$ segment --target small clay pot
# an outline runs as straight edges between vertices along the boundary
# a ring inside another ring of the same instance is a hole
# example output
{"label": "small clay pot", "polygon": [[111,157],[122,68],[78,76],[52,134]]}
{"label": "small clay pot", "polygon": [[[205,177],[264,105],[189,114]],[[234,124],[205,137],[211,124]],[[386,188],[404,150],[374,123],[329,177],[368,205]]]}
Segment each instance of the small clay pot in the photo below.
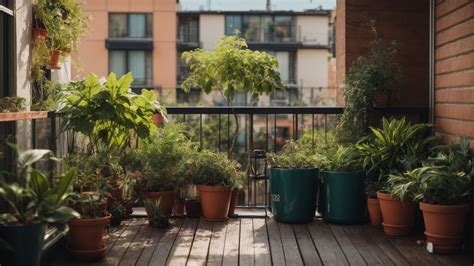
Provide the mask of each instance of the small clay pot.
{"label": "small clay pot", "polygon": [[60,68],[60,61],[61,51],[57,50],[52,50],[50,53],[50,60],[48,64],[48,68],[49,67],[52,69],[56,69]]}
{"label": "small clay pot", "polygon": [[32,32],[33,39],[43,41],[45,41],[48,36],[48,31],[46,29],[38,28],[34,28],[33,27]]}
{"label": "small clay pot", "polygon": [[[160,208],[162,215],[169,216],[171,216],[172,213],[175,200],[175,191],[166,191],[164,192],[142,192],[143,198],[151,200],[156,201],[160,200]],[[149,212],[150,214],[150,210],[146,210],[148,214]]]}
{"label": "small clay pot", "polygon": [[371,224],[375,226],[381,226],[382,224],[382,214],[380,208],[379,200],[376,198],[367,197],[367,203],[369,215],[370,216]]}
{"label": "small clay pot", "polygon": [[404,236],[409,235],[412,231],[414,227],[415,219],[415,205],[412,200],[406,200],[402,201],[397,197],[392,197],[389,193],[377,192],[377,197],[379,201],[383,221],[382,225],[383,225],[385,234],[389,236]]}
{"label": "small clay pot", "polygon": [[111,219],[111,215],[107,214],[106,216],[100,218],[90,219],[81,219],[75,218],[71,219],[68,223],[70,229],[69,234],[70,235],[69,242],[69,248],[73,250],[87,251],[91,251],[98,250],[102,248],[102,239],[105,232],[105,228],[109,223]]}
{"label": "small clay pot", "polygon": [[216,186],[198,185],[199,195],[201,204],[202,216],[204,220],[211,221],[224,221],[228,219],[229,210],[232,191],[231,189],[223,186]]}

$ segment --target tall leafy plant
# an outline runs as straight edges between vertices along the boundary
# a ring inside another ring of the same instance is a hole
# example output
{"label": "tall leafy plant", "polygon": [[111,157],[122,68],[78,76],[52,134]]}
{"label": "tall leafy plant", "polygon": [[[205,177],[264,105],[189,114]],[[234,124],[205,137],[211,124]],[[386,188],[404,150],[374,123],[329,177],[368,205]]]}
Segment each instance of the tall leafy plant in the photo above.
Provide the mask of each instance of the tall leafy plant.
{"label": "tall leafy plant", "polygon": [[[254,100],[264,93],[269,93],[273,91],[277,88],[283,88],[279,72],[276,69],[278,62],[276,58],[264,52],[249,50],[245,40],[236,36],[223,36],[219,40],[214,49],[210,51],[199,49],[192,51],[183,53],[182,57],[188,65],[190,69],[190,74],[182,85],[183,90],[188,92],[193,88],[199,88],[208,94],[214,91],[220,92],[226,101],[228,106],[232,107],[234,98],[237,92],[249,92]],[[235,132],[229,153],[232,154],[236,143],[239,126],[238,116],[234,111],[235,124],[236,122]]]}
{"label": "tall leafy plant", "polygon": [[347,143],[355,143],[366,134],[368,126],[368,119],[369,113],[375,102],[375,93],[378,91],[384,91],[398,95],[397,87],[401,74],[401,69],[399,64],[394,61],[394,58],[397,53],[396,41],[391,41],[388,46],[384,45],[382,40],[376,31],[375,22],[371,21],[369,25],[375,39],[371,42],[368,55],[359,57],[349,70],[345,79],[344,90],[345,107],[344,112],[340,117],[340,123],[337,129],[338,137],[339,141]]}

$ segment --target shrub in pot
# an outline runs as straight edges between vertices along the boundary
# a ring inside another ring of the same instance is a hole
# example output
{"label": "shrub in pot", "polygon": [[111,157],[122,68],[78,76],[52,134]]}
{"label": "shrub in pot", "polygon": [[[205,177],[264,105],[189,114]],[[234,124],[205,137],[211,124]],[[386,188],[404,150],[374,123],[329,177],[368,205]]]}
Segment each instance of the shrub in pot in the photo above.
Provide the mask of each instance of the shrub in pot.
{"label": "shrub in pot", "polygon": [[228,159],[226,154],[222,153],[215,153],[211,151],[205,150],[200,152],[196,152],[191,155],[186,162],[187,170],[186,175],[192,178],[193,182],[197,187],[199,194],[203,219],[210,221],[222,221],[227,220],[229,211],[232,189],[234,185],[235,176],[242,174],[239,172],[240,166],[236,161]]}
{"label": "shrub in pot", "polygon": [[328,149],[325,153],[325,157],[321,165],[320,180],[320,201],[322,214],[324,219],[329,222],[347,224],[361,223],[366,221],[366,208],[365,181],[365,171],[363,171],[359,160],[357,150],[351,145],[340,146],[342,145]]}
{"label": "shrub in pot", "polygon": [[234,184],[232,190],[231,199],[229,209],[228,217],[232,217],[236,216],[235,213],[235,209],[237,205],[239,193],[244,189],[245,185],[245,177],[244,173],[239,171],[238,174],[234,175],[233,178],[234,178],[233,183]]}
{"label": "shrub in pot", "polygon": [[154,227],[161,228],[167,227],[169,224],[169,219],[170,215],[162,213],[161,202],[161,198],[157,200],[149,199],[145,199],[144,201],[144,205],[147,211],[147,213],[150,225]]}
{"label": "shrub in pot", "polygon": [[0,198],[4,200],[8,206],[10,211],[5,213],[0,214],[0,264],[5,265],[32,266],[40,264],[40,259],[46,227],[47,223],[56,224],[65,223],[72,218],[79,217],[78,213],[72,209],[64,206],[65,199],[69,196],[72,183],[76,172],[72,169],[65,174],[59,176],[51,180],[47,174],[33,167],[34,164],[52,154],[47,150],[26,150],[28,151],[18,152],[18,174],[14,182],[7,182],[3,176],[0,176]]}
{"label": "shrub in pot", "polygon": [[122,220],[128,217],[126,207],[119,202],[113,202],[108,209],[112,217],[111,216],[111,220],[110,224],[113,226],[118,226],[121,224]]}
{"label": "shrub in pot", "polygon": [[291,140],[285,145],[280,153],[276,154],[268,153],[268,160],[271,167],[270,176],[270,186],[272,206],[272,210],[274,217],[277,221],[289,223],[304,223],[312,221],[315,216],[317,201],[318,177],[319,171],[317,167],[320,163],[323,157],[315,153],[305,146]]}
{"label": "shrub in pot", "polygon": [[402,173],[420,166],[422,161],[428,157],[430,153],[430,149],[434,143],[434,138],[430,134],[431,125],[425,124],[411,124],[403,118],[398,120],[394,119],[390,120],[383,118],[382,123],[382,128],[370,128],[371,134],[367,137],[361,140],[356,146],[360,154],[363,168],[366,170],[366,188],[368,199],[368,209],[372,224],[376,225],[380,225],[382,221],[382,215],[377,197],[377,192],[384,189],[389,174],[395,174]]}
{"label": "shrub in pot", "polygon": [[424,165],[428,168],[426,176],[419,180],[419,188],[420,208],[422,211],[426,229],[425,232],[427,242],[433,244],[434,252],[441,253],[453,253],[460,250],[465,236],[464,229],[467,215],[470,210],[470,202],[473,188],[474,164],[473,154],[469,146],[469,141],[463,138],[460,143],[441,148],[434,156],[429,158]]}

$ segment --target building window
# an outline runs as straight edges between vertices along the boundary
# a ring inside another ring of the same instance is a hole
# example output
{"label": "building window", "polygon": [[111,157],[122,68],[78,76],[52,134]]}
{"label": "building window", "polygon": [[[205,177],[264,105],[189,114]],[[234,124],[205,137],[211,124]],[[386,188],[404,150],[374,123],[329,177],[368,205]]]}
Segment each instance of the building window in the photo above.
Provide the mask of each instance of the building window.
{"label": "building window", "polygon": [[180,84],[188,77],[189,73],[189,68],[186,63],[185,60],[182,59],[182,52],[178,52],[177,55],[177,80],[178,84]]}
{"label": "building window", "polygon": [[178,41],[182,42],[191,43],[199,43],[199,17],[197,16],[180,16],[179,19],[178,40]]}
{"label": "building window", "polygon": [[152,38],[152,31],[153,19],[152,14],[138,13],[109,13],[109,37],[114,38]]}
{"label": "building window", "polygon": [[247,15],[226,15],[226,22],[225,35],[234,35],[236,30],[238,30],[243,38],[250,42],[290,42],[295,40],[294,36],[295,36],[293,17],[289,16]]}
{"label": "building window", "polygon": [[0,0],[0,5],[3,7],[0,11],[0,73],[0,98],[2,97],[9,96],[13,94],[12,85],[12,80],[11,78],[13,74],[12,71],[13,68],[11,63],[12,59],[12,42],[13,32],[12,28],[13,24],[13,18],[9,11],[11,11],[8,0]]}
{"label": "building window", "polygon": [[152,53],[148,51],[136,51],[132,50],[128,51],[114,50],[109,50],[109,71],[114,73],[118,76],[124,75],[129,72],[132,72],[134,80],[133,85],[136,86],[150,86],[152,83]]}
{"label": "building window", "polygon": [[279,65],[277,69],[280,73],[280,75],[281,79],[284,84],[296,84],[295,70],[296,66],[296,61],[295,59],[296,57],[294,52],[280,51],[265,51],[269,54],[276,57],[279,63]]}

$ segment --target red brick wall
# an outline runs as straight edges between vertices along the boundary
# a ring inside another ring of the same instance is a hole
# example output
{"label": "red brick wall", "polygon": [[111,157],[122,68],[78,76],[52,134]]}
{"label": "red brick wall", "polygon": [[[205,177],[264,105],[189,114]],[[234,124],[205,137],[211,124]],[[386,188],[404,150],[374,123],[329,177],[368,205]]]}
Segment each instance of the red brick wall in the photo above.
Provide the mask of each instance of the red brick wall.
{"label": "red brick wall", "polygon": [[429,102],[429,0],[341,0],[337,0],[336,36],[337,72],[337,84],[343,84],[346,72],[358,57],[365,54],[373,37],[368,27],[364,26],[372,19],[376,20],[377,29],[381,37],[387,41],[396,40],[398,44],[398,51],[397,59],[403,67],[403,76],[400,86],[400,101],[392,102],[392,106],[428,106]]}
{"label": "red brick wall", "polygon": [[471,147],[474,147],[474,1],[470,0],[453,0],[439,1],[436,1],[436,8],[435,12],[436,20],[435,29],[436,33],[435,38],[435,120],[437,133],[444,141],[448,143],[460,136],[468,136],[471,140]]}

